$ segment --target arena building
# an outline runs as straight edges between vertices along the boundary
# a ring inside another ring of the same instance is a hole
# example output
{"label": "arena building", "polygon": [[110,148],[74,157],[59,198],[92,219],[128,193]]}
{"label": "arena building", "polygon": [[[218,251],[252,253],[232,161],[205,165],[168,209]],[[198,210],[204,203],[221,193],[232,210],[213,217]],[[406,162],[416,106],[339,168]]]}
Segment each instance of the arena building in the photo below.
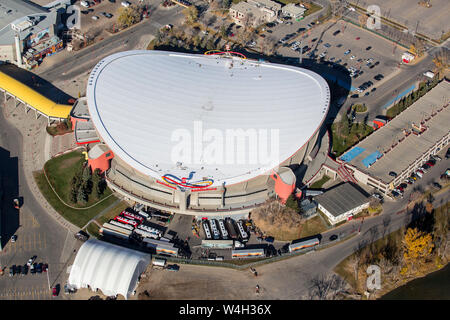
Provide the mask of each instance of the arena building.
{"label": "arena building", "polygon": [[[87,144],[89,149],[96,143],[96,151],[88,153],[90,168],[105,171],[109,187],[129,199],[162,211],[200,216],[245,214],[276,193],[284,202],[295,188],[296,180],[289,166],[301,164],[313,149],[330,104],[330,90],[324,79],[309,70],[295,67],[251,60],[233,53],[204,55],[154,51],[127,51],[108,56],[96,65],[89,76],[86,97],[77,100],[71,112],[77,144]],[[109,161],[109,169],[104,166]]]}

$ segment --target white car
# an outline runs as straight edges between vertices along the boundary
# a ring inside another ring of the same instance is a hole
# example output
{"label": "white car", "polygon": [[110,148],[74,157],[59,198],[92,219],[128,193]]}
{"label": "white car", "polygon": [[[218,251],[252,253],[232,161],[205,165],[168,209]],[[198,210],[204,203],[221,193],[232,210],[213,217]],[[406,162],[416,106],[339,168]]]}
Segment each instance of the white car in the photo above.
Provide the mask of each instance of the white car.
{"label": "white car", "polygon": [[131,3],[127,1],[122,1],[121,4],[122,6],[127,8],[128,7],[132,4]]}
{"label": "white car", "polygon": [[94,20],[98,20],[100,18],[97,16],[92,16],[93,21]]}
{"label": "white car", "polygon": [[30,258],[27,263],[27,266],[30,267],[33,263],[36,258],[36,256],[35,258],[34,256]]}
{"label": "white car", "polygon": [[89,8],[90,5],[88,1],[82,1],[81,0],[80,5],[86,8]]}
{"label": "white car", "polygon": [[353,54],[350,58],[352,60],[356,58]]}

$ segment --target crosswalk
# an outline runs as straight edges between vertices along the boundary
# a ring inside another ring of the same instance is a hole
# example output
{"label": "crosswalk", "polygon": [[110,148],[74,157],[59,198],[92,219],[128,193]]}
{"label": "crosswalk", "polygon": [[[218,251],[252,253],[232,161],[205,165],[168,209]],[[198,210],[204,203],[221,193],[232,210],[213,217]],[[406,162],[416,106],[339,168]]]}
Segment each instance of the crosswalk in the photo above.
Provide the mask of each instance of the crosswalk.
{"label": "crosswalk", "polygon": [[31,286],[23,289],[19,288],[12,288],[8,289],[0,290],[0,300],[48,300],[52,298],[52,293],[47,286],[41,285],[43,286]]}

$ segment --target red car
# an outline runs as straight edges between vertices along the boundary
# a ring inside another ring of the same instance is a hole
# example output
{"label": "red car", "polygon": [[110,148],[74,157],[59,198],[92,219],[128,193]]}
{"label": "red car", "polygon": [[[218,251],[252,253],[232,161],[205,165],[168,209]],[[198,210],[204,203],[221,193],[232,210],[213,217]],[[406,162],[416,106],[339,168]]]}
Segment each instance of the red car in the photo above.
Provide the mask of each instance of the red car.
{"label": "red car", "polygon": [[356,37],[356,40],[360,40],[360,37]]}
{"label": "red car", "polygon": [[434,163],[430,162],[425,163],[431,167],[434,166]]}
{"label": "red car", "polygon": [[58,291],[56,286],[52,288],[52,296],[55,297],[58,295]]}

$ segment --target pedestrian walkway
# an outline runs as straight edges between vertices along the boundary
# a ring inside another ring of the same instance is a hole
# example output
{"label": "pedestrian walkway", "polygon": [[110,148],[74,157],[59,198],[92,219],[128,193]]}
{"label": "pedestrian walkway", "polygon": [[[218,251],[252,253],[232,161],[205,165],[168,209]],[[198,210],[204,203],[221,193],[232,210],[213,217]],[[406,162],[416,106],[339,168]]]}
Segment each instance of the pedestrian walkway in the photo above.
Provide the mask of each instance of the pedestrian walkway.
{"label": "pedestrian walkway", "polygon": [[42,170],[45,163],[45,142],[48,134],[46,131],[47,119],[40,117],[36,118],[34,114],[17,107],[12,99],[5,101],[4,98],[1,104],[6,120],[16,127],[20,131],[23,138],[22,147],[23,154],[19,156],[26,182],[36,199],[49,214],[64,227],[70,230],[74,233],[78,232],[79,228],[66,220],[49,204],[40,191],[34,178],[33,172]]}

